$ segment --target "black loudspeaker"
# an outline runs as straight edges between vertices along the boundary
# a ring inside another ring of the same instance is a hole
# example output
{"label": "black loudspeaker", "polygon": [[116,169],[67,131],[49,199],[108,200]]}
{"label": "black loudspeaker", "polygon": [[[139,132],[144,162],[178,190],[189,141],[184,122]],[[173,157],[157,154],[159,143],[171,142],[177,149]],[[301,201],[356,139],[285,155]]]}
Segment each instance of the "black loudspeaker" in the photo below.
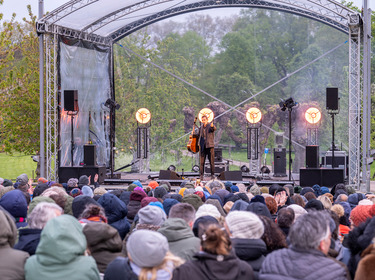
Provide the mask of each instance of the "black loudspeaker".
{"label": "black loudspeaker", "polygon": [[218,179],[224,181],[222,180],[229,181],[242,181],[242,172],[240,171],[222,171],[218,177]]}
{"label": "black loudspeaker", "polygon": [[215,148],[214,151],[214,161],[217,162],[221,162],[222,160],[222,149],[220,148]]}
{"label": "black loudspeaker", "polygon": [[96,164],[96,146],[94,145],[84,145],[84,164],[87,166],[95,166]]}
{"label": "black loudspeaker", "polygon": [[317,145],[309,145],[311,146],[306,146],[306,168],[318,168],[319,166],[319,146]]}
{"label": "black loudspeaker", "polygon": [[338,99],[339,101],[338,94],[338,88],[326,88],[326,109],[328,110],[337,111],[338,109]]}
{"label": "black loudspeaker", "polygon": [[103,185],[106,174],[106,167],[102,166],[104,167],[60,167],[58,168],[59,180],[60,183],[66,183],[71,178],[75,178],[79,179],[80,176],[84,175],[91,176],[91,182],[93,185],[93,181],[95,174],[98,174],[98,182]]}
{"label": "black loudspeaker", "polygon": [[316,184],[321,185],[321,169],[317,168],[301,168],[300,171],[300,186],[305,187],[311,187]]}
{"label": "black loudspeaker", "polygon": [[76,90],[64,90],[64,110],[67,111],[75,111],[75,112],[79,111],[78,102],[78,91]]}
{"label": "black loudspeaker", "polygon": [[169,170],[160,170],[159,173],[159,180],[181,180],[181,176],[177,173],[173,171]]}
{"label": "black loudspeaker", "polygon": [[287,176],[286,173],[286,149],[284,148],[280,149],[274,149],[274,176],[277,177],[283,177]]}

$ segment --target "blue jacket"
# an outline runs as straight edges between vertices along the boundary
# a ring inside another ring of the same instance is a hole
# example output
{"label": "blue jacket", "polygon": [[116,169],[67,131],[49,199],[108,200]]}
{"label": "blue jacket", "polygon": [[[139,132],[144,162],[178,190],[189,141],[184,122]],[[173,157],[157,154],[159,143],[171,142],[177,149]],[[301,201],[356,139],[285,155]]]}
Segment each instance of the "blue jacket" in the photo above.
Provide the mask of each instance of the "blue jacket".
{"label": "blue jacket", "polygon": [[26,199],[24,194],[19,190],[12,190],[3,195],[0,200],[0,206],[1,206],[11,214],[16,220],[16,224],[17,228],[28,226],[27,225],[26,219],[27,215],[27,207],[28,207]]}
{"label": "blue jacket", "polygon": [[21,250],[27,252],[30,256],[35,254],[35,252],[40,240],[40,236],[42,231],[42,229],[37,229],[23,228],[19,230],[19,238],[18,243],[13,247],[16,249]]}

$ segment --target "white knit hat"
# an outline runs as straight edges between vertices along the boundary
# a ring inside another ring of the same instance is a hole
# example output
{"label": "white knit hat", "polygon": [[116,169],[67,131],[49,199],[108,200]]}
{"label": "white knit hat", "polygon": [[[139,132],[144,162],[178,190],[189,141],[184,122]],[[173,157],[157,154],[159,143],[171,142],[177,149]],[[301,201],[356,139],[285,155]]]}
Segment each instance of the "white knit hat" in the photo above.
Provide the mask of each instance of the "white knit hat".
{"label": "white knit hat", "polygon": [[264,232],[264,226],[262,222],[259,217],[255,214],[251,212],[247,211],[230,211],[228,215],[226,216],[225,220],[228,227],[232,235],[232,238],[253,239],[260,239]]}
{"label": "white knit hat", "polygon": [[299,205],[295,204],[292,204],[287,207],[287,208],[291,208],[294,212],[295,216],[294,221],[295,222],[299,216],[300,217],[302,215],[306,214],[307,212],[304,208]]}
{"label": "white knit hat", "polygon": [[210,204],[202,204],[198,209],[195,215],[195,220],[203,216],[211,216],[217,219],[219,219],[221,216],[220,212],[218,210],[214,205]]}

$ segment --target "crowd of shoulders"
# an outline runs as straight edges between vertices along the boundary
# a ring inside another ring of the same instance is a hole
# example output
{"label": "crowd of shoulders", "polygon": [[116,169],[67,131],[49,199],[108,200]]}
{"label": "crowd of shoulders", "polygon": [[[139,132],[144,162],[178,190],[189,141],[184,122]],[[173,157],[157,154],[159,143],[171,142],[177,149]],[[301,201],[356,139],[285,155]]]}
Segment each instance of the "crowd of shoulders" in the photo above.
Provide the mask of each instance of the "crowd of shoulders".
{"label": "crowd of shoulders", "polygon": [[375,271],[372,267],[375,259],[375,195],[371,193],[364,194],[340,183],[330,189],[317,185],[302,188],[298,186],[273,184],[269,186],[235,184],[214,179],[205,183],[188,179],[173,189],[169,183],[152,181],[143,184],[137,180],[124,189],[108,190],[98,184],[98,177],[81,176],[62,183],[52,182],[40,177],[35,185],[25,174],[21,174],[14,183],[10,180],[0,178],[0,259],[1,279],[104,279],[108,280],[135,279],[286,279],[375,279]]}

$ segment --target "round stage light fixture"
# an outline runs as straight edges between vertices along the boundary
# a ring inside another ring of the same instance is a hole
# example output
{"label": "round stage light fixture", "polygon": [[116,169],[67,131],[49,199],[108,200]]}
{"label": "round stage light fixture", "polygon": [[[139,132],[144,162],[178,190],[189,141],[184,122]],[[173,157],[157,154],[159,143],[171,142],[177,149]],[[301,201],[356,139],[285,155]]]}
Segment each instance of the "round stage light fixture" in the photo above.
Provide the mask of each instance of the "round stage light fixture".
{"label": "round stage light fixture", "polygon": [[257,123],[261,120],[262,116],[262,115],[261,111],[257,108],[256,107],[252,107],[251,109],[250,107],[246,113],[246,118],[248,122],[253,124]]}
{"label": "round stage light fixture", "polygon": [[246,165],[242,165],[240,168],[241,172],[246,173],[248,173],[250,171],[248,167]]}
{"label": "round stage light fixture", "polygon": [[202,117],[205,116],[207,117],[209,123],[213,121],[214,117],[214,114],[212,110],[208,108],[205,108],[201,109],[198,115],[198,117],[201,123],[202,121]]}
{"label": "round stage light fixture", "polygon": [[146,108],[140,108],[136,113],[136,119],[140,124],[144,124],[148,123],[151,119],[151,115],[150,111]]}
{"label": "round stage light fixture", "polygon": [[172,165],[170,165],[167,169],[167,170],[172,171],[174,171],[175,173],[176,169],[176,166]]}
{"label": "round stage light fixture", "polygon": [[199,172],[200,169],[198,165],[194,165],[192,168],[192,171],[195,172]]}
{"label": "round stage light fixture", "polygon": [[308,108],[305,113],[305,118],[308,123],[312,124],[316,124],[320,121],[321,117],[321,113],[319,109],[312,107]]}

